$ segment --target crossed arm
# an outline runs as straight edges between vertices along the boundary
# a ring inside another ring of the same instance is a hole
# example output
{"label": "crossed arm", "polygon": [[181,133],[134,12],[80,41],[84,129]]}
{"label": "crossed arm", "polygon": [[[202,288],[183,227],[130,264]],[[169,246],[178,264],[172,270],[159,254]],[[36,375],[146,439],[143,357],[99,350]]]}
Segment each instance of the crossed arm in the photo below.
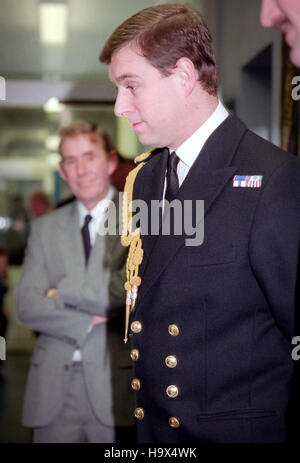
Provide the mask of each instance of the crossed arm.
{"label": "crossed arm", "polygon": [[[33,224],[29,239],[27,250],[16,294],[16,313],[20,322],[31,329],[60,339],[79,347],[83,344],[88,334],[90,326],[96,326],[107,322],[110,316],[108,305],[108,299],[105,295],[105,291],[97,297],[82,286],[76,287],[72,277],[65,276],[54,288],[50,281],[47,255],[48,249],[42,238],[39,228]],[[90,310],[87,312],[81,309],[86,306]],[[82,302],[80,307],[76,304],[77,300]]]}

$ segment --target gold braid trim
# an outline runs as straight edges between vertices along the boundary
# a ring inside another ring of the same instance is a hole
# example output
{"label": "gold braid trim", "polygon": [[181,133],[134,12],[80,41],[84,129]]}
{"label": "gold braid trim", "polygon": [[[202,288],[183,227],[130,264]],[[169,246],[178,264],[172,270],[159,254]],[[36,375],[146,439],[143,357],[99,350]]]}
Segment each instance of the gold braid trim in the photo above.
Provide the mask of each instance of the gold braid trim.
{"label": "gold braid trim", "polygon": [[150,155],[156,148],[154,148],[152,149],[147,152],[141,154],[134,159],[134,161],[136,164],[141,162],[145,160],[147,160],[147,159]]}
{"label": "gold braid trim", "polygon": [[122,210],[123,227],[121,239],[121,244],[125,247],[129,246],[129,251],[126,264],[126,276],[127,280],[124,286],[126,291],[126,306],[125,329],[125,333],[124,342],[127,343],[128,339],[128,334],[130,314],[134,309],[137,298],[138,288],[141,283],[141,279],[138,275],[138,270],[143,258],[143,254],[142,243],[140,235],[140,229],[132,230],[132,204],[134,183],[138,173],[145,164],[147,159],[153,150],[142,154],[135,158],[135,163],[141,163],[131,171],[127,176],[124,191]]}

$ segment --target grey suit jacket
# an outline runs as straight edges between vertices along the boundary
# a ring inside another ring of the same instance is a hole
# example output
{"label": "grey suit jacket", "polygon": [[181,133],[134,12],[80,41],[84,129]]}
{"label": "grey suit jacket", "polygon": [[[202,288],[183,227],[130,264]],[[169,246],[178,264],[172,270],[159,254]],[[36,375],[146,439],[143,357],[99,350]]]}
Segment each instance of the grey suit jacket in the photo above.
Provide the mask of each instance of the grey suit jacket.
{"label": "grey suit jacket", "polygon": [[[85,379],[88,392],[95,414],[103,424],[111,426],[125,426],[133,424],[132,412],[134,405],[133,395],[130,390],[131,370],[131,363],[128,346],[123,343],[123,329],[125,265],[127,250],[120,245],[120,236],[98,236],[91,251],[88,266],[85,268],[83,247],[76,201],[38,219],[33,221],[21,277],[17,289],[17,317],[21,323],[40,333],[39,339],[32,360],[25,394],[23,420],[24,425],[32,427],[44,426],[50,423],[61,409],[67,389],[74,350],[80,348]],[[89,331],[93,315],[112,317],[107,324],[94,327]],[[55,300],[44,297],[49,287],[56,287],[57,291]]]}

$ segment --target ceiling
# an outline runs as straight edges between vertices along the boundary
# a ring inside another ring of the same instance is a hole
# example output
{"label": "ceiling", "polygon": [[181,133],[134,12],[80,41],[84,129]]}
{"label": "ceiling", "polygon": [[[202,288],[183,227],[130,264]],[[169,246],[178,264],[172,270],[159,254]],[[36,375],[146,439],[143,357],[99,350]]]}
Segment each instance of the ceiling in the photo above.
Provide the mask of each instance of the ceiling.
{"label": "ceiling", "polygon": [[[68,6],[68,22],[67,41],[64,46],[45,46],[41,44],[39,36],[39,22],[38,7],[41,0],[0,0],[0,76],[4,77],[11,86],[14,82],[12,95],[8,95],[7,102],[0,100],[0,158],[44,158],[49,152],[46,142],[48,138],[57,134],[62,123],[60,114],[48,114],[43,111],[42,103],[34,103],[39,93],[45,96],[40,87],[47,86],[47,97],[56,96],[62,100],[72,102],[68,110],[72,121],[77,118],[91,120],[103,125],[115,140],[117,129],[112,106],[100,105],[99,101],[110,100],[99,97],[98,87],[102,87],[102,94],[108,96],[108,67],[98,61],[99,54],[111,32],[128,17],[144,8],[163,3],[187,3],[202,11],[206,20],[214,32],[215,42],[222,43],[222,52],[220,61],[222,65],[222,74],[228,75],[228,80],[234,88],[238,71],[233,65],[240,66],[239,55],[247,56],[248,44],[259,42],[256,37],[269,35],[259,26],[258,15],[260,0],[252,0],[241,6],[241,0],[64,0]],[[82,91],[85,95],[92,94],[92,98],[81,99],[81,106],[74,105],[76,98],[63,99],[59,94],[48,95],[54,85],[70,85],[78,93],[78,87],[86,87]],[[233,20],[236,11],[245,10],[246,19],[241,16],[240,22]],[[236,41],[232,32],[232,23],[241,33]],[[249,23],[253,30],[244,35],[244,25]],[[15,96],[14,101],[10,108],[8,103],[10,96]],[[221,5],[222,22],[216,12]],[[253,22],[249,21],[249,12],[253,11]],[[93,101],[93,105],[86,107],[87,101]],[[4,172],[0,166],[0,179]],[[209,18],[216,20],[210,24]],[[219,32],[223,36],[217,40]],[[58,2],[63,0],[48,0]]]}
{"label": "ceiling", "polygon": [[[105,42],[111,33],[120,23],[133,14],[147,7],[167,1],[143,0],[65,0],[68,6],[68,22],[67,41],[64,46],[44,46],[40,43],[39,34],[38,6],[40,0],[0,0],[0,74],[7,79],[15,78],[30,79],[48,79],[61,80],[100,81],[107,80],[107,66],[99,62],[98,57]],[[188,3],[201,8],[201,0],[195,0],[181,3]],[[177,3],[178,1],[173,2],[168,0],[169,3]]]}
{"label": "ceiling", "polygon": [[[108,70],[106,65],[99,62],[99,54],[105,42],[113,30],[127,18],[144,8],[166,2],[153,0],[48,0],[57,2],[64,1],[68,7],[67,32],[67,42],[62,46],[45,46],[40,43],[38,6],[41,0],[0,0],[0,75],[6,79],[8,89],[13,81],[17,91],[13,90],[13,95],[8,95],[7,100],[13,97],[16,102],[10,106],[4,101],[0,102],[0,160],[27,158],[44,159],[51,150],[47,146],[47,140],[57,134],[62,124],[61,114],[49,114],[44,111],[41,103],[35,104],[41,85],[52,91],[52,87],[60,83],[70,82],[76,92],[76,86],[86,84],[83,94],[99,95],[98,87],[92,87],[99,84],[104,96],[109,93],[103,82],[108,82]],[[72,103],[68,110],[70,119],[86,119],[100,124],[109,132],[113,140],[116,141],[116,120],[111,105],[74,106]],[[202,0],[180,1],[190,4],[201,10]],[[5,175],[4,168],[1,163],[0,178]],[[91,97],[93,103],[100,99]],[[178,1],[168,0],[168,3],[177,3]],[[19,102],[25,100],[26,104]],[[30,82],[24,86],[24,82]]]}

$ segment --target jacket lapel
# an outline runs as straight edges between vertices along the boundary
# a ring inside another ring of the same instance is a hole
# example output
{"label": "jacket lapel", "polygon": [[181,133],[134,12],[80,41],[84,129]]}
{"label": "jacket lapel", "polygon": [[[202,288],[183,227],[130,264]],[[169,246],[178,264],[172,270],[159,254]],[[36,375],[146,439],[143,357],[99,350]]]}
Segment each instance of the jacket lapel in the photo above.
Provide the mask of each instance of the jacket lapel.
{"label": "jacket lapel", "polygon": [[60,239],[58,244],[60,248],[64,261],[64,264],[68,275],[73,275],[76,281],[80,281],[84,276],[85,262],[82,238],[80,228],[78,211],[77,206],[77,202],[73,201],[67,208],[62,208],[60,217],[59,218],[59,231]]}
{"label": "jacket lapel", "polygon": [[[207,215],[214,202],[221,193],[224,187],[233,176],[237,169],[237,166],[231,165],[236,151],[240,141],[246,130],[245,126],[234,116],[229,116],[216,130],[207,141],[198,157],[190,170],[179,191],[178,197],[179,201],[190,200],[194,201],[199,200],[204,200],[204,216]],[[185,245],[185,240],[187,237],[184,233],[179,236],[166,236],[160,235],[154,242],[150,260],[142,276],[143,282],[138,296],[137,307],[145,295],[161,274],[181,247]],[[146,244],[148,247],[148,244],[150,237],[147,237]],[[143,247],[145,239],[143,237]],[[165,173],[165,167],[162,172]]]}
{"label": "jacket lapel", "polygon": [[[96,289],[99,284],[99,271],[100,267],[104,265],[103,260],[105,260],[105,250],[110,249],[109,242],[111,240],[115,241],[115,235],[110,235],[108,234],[103,236],[97,233],[95,241],[93,246],[92,246],[87,267],[86,278],[90,279],[90,283],[91,282],[95,281]],[[114,204],[111,204],[110,212],[114,215],[115,219],[116,231],[118,234],[119,226],[119,196],[117,190],[112,200]]]}
{"label": "jacket lapel", "polygon": [[[145,202],[147,206],[148,216],[148,220],[146,225],[147,229],[146,234],[141,223],[141,233],[143,237],[143,247],[145,255],[145,260],[149,259],[153,248],[159,235],[152,235],[151,232],[152,225],[151,220],[151,203],[153,200],[160,201],[162,200],[163,190],[168,157],[169,152],[168,149],[164,149],[157,153],[152,162],[146,165],[142,168],[143,172],[142,182],[138,186],[137,190],[134,195],[135,198],[142,198]],[[161,213],[158,219],[158,228],[160,227],[161,221]]]}

